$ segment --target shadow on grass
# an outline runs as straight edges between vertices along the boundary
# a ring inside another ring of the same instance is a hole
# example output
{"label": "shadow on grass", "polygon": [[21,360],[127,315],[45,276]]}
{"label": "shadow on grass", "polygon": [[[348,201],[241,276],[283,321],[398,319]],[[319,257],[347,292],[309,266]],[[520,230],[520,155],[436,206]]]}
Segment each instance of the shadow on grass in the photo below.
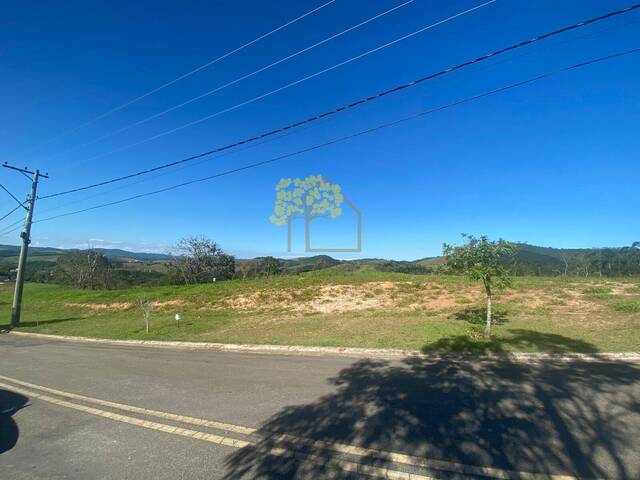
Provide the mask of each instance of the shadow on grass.
{"label": "shadow on grass", "polygon": [[[468,307],[452,314],[451,318],[467,322],[474,325],[484,325],[486,320],[486,314],[487,310],[486,307]],[[492,312],[492,323],[495,325],[503,324],[508,321],[506,312],[497,308],[496,310]]]}
{"label": "shadow on grass", "polygon": [[[250,478],[267,479],[332,478],[337,479],[362,478],[344,468],[345,455],[335,451],[336,444],[349,444],[371,449],[362,453],[361,462],[379,467],[399,467],[388,452],[399,451],[422,458],[444,461],[433,466],[437,477],[458,478],[461,472],[449,462],[527,472],[621,479],[640,478],[640,464],[636,456],[638,416],[640,412],[640,368],[633,363],[608,361],[550,360],[528,363],[511,361],[507,358],[477,361],[458,356],[446,359],[412,358],[399,362],[361,360],[344,369],[328,382],[334,387],[331,392],[308,404],[285,407],[258,429],[259,441],[227,456],[226,479]],[[520,473],[512,473],[503,478],[525,478]],[[556,338],[553,342],[569,344],[570,340]]]}
{"label": "shadow on grass", "polygon": [[13,448],[17,442],[19,435],[19,429],[16,423],[12,417],[16,412],[26,406],[28,398],[22,395],[4,389],[0,389],[0,454],[1,454]]}
{"label": "shadow on grass", "polygon": [[[73,317],[69,317],[53,319],[46,320],[20,321],[20,327],[35,327],[52,324],[60,323],[70,321],[79,320],[84,317],[80,317],[77,316]],[[10,323],[0,325],[0,330],[2,330],[6,333],[9,332],[12,328]]]}
{"label": "shadow on grass", "polygon": [[443,338],[426,345],[421,349],[423,353],[437,351],[457,352],[496,353],[515,351],[535,351],[557,353],[577,352],[582,353],[597,353],[598,349],[592,344],[588,342],[559,335],[523,329],[511,329],[506,331],[509,336],[496,338],[495,334],[489,341],[479,336],[475,337],[468,335],[457,335]]}

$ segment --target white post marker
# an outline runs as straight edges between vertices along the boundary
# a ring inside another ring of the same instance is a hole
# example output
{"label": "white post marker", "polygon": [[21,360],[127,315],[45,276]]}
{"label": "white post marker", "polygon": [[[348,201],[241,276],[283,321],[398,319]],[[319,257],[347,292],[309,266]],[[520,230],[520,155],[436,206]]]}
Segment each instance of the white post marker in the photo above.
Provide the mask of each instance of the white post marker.
{"label": "white post marker", "polygon": [[181,315],[179,314],[175,314],[175,319],[178,323],[181,319]]}

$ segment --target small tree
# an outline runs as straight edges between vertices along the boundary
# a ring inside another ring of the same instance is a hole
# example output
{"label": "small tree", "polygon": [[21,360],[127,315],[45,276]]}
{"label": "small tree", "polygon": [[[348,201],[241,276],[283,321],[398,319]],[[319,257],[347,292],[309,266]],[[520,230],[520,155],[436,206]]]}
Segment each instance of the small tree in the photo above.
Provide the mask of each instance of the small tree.
{"label": "small tree", "polygon": [[54,273],[55,277],[63,283],[70,284],[77,288],[84,289],[95,289],[102,288],[106,289],[110,287],[112,282],[111,276],[112,272],[112,267],[107,257],[100,253],[93,250],[85,250],[83,251],[73,251],[62,255],[58,257]]}
{"label": "small tree", "polygon": [[231,255],[226,254],[214,241],[202,236],[198,237],[186,237],[179,241],[175,248],[178,253],[168,264],[169,274],[173,283],[195,284],[212,282],[214,278],[218,280],[225,280],[233,278],[235,271],[235,258]]}
{"label": "small tree", "polygon": [[142,313],[145,324],[146,333],[149,333],[149,319],[150,315],[153,305],[151,301],[145,296],[136,298],[135,303],[136,308]]}
{"label": "small tree", "polygon": [[236,265],[234,274],[234,278],[239,279],[245,280],[257,277],[259,273],[259,261],[256,259],[250,259],[244,260],[236,261]]}
{"label": "small tree", "polygon": [[276,275],[282,274],[282,262],[278,259],[272,256],[268,256],[261,259],[258,265],[259,270],[262,275],[269,277]]}
{"label": "small tree", "polygon": [[483,282],[487,299],[486,323],[484,333],[486,338],[491,337],[492,317],[492,297],[494,289],[508,287],[511,281],[510,272],[508,265],[515,253],[515,245],[500,239],[496,241],[490,241],[485,235],[478,238],[471,235],[462,234],[467,243],[461,246],[443,245],[443,254],[446,258],[448,267],[453,271],[465,273],[471,280]]}

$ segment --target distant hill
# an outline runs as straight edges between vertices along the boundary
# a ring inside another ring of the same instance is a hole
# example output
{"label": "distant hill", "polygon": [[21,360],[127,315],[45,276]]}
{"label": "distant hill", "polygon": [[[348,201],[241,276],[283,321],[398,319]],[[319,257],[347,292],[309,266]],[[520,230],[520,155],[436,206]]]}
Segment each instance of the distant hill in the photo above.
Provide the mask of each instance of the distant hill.
{"label": "distant hill", "polygon": [[[634,257],[622,254],[631,251],[640,256],[640,250],[631,247],[617,248],[562,249],[517,243],[515,274],[523,275],[557,275],[566,272],[570,274],[593,274],[640,273],[640,267]],[[345,271],[368,269],[406,273],[429,273],[446,262],[443,256],[428,257],[411,261],[404,261],[376,258],[368,258],[349,260],[339,260],[327,255],[314,256],[281,259],[284,274],[294,274],[321,269],[334,268]],[[121,249],[95,248],[114,262],[132,264],[132,268],[139,262],[143,266],[155,263],[160,268],[162,263],[172,257],[165,254],[126,251]],[[74,250],[48,247],[30,247],[29,261],[31,265],[39,264],[43,266],[50,265],[61,255]],[[8,271],[15,266],[20,247],[9,245],[0,245],[0,273]],[[251,259],[237,259],[237,265],[257,271],[257,266],[264,256]],[[629,262],[635,262],[630,270]]]}
{"label": "distant hill", "polygon": [[141,252],[133,252],[117,249],[94,248],[94,250],[104,255],[109,258],[117,259],[121,261],[159,261],[171,259],[171,255],[164,254]]}
{"label": "distant hill", "polygon": [[[93,248],[94,250],[101,253],[110,259],[116,261],[153,261],[168,260],[171,256],[163,254],[140,252],[134,252],[118,249]],[[29,246],[29,254],[30,258],[41,257],[55,257],[79,249],[65,249],[50,247]],[[17,257],[21,247],[12,245],[0,245],[0,258],[9,257]]]}
{"label": "distant hill", "polygon": [[[283,273],[288,274],[293,274],[302,273],[308,271],[319,270],[336,266],[343,262],[326,255],[315,255],[317,256],[280,259],[282,266]],[[240,265],[250,271],[257,271],[258,264],[266,257],[258,257],[251,259],[236,259],[236,266]]]}
{"label": "distant hill", "polygon": [[[65,253],[65,250],[56,248],[48,247],[30,247],[29,252],[34,256],[57,256]],[[18,256],[20,251],[20,247],[11,245],[0,245],[0,258],[5,257],[11,257]]]}

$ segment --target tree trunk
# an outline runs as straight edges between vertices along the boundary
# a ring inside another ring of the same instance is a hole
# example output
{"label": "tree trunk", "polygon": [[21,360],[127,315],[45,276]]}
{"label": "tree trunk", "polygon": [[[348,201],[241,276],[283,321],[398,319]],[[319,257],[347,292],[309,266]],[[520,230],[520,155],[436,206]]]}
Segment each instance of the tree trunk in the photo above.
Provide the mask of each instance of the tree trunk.
{"label": "tree trunk", "polygon": [[490,338],[491,334],[492,318],[492,295],[491,291],[489,287],[487,287],[487,302],[486,323],[484,333],[485,338]]}

